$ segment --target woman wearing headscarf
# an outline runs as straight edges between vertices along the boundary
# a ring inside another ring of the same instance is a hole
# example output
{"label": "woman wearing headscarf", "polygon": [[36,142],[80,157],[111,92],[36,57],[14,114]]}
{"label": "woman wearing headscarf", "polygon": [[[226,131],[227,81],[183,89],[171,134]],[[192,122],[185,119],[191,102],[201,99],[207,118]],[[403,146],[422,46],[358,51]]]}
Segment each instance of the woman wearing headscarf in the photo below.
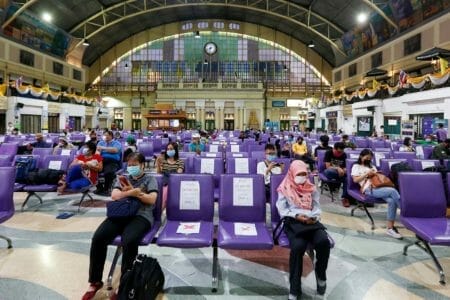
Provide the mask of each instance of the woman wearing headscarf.
{"label": "woman wearing headscarf", "polygon": [[303,161],[295,160],[291,164],[288,172],[278,188],[278,199],[276,205],[281,217],[285,219],[284,226],[284,230],[289,240],[290,246],[289,272],[290,290],[289,299],[296,299],[301,296],[302,292],[301,287],[301,278],[303,262],[303,256],[307,248],[308,244],[312,244],[316,253],[317,261],[315,265],[315,272],[317,283],[317,294],[324,295],[326,288],[326,272],[330,251],[330,242],[324,226],[319,222],[321,211],[319,202],[320,194],[317,190],[314,184],[309,181],[307,165]]}

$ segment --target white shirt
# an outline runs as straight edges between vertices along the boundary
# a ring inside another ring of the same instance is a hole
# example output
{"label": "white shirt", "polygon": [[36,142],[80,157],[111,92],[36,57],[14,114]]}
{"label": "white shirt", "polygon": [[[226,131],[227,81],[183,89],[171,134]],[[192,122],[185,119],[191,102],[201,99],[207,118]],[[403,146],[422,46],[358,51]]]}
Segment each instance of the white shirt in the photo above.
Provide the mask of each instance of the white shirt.
{"label": "white shirt", "polygon": [[[370,170],[372,170],[376,172],[377,170],[375,166],[372,166],[372,168],[370,168],[364,165],[362,165],[355,163],[352,168],[351,172],[351,176],[360,176],[368,174]],[[368,188],[371,186],[371,180],[367,178],[367,179],[360,181],[359,184],[361,187],[361,191],[363,192]]]}
{"label": "white shirt", "polygon": [[270,184],[270,179],[271,174],[281,174],[282,171],[280,167],[277,166],[272,168],[271,171],[266,174],[266,172],[268,168],[265,161],[262,161],[257,164],[257,174],[262,174],[264,177],[264,181],[266,185]]}

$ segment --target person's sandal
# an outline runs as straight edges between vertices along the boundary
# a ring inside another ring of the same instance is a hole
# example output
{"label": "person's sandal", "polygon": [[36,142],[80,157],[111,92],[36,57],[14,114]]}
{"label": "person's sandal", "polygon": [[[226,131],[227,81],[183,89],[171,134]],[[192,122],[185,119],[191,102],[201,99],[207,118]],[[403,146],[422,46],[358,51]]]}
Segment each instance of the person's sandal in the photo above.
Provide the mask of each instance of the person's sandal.
{"label": "person's sandal", "polygon": [[82,300],[90,300],[95,297],[96,292],[102,288],[103,286],[103,282],[99,282],[95,283],[91,283],[90,286],[89,290],[83,295]]}

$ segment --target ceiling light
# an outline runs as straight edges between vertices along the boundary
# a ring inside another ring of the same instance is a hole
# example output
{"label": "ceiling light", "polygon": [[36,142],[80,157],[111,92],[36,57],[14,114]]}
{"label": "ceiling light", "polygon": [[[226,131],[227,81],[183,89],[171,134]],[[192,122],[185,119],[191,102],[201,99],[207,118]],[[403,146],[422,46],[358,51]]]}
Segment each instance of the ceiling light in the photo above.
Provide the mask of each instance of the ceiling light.
{"label": "ceiling light", "polygon": [[82,46],[89,46],[90,45],[87,39],[84,39],[82,44],[84,45]]}
{"label": "ceiling light", "polygon": [[196,31],[195,36],[195,38],[199,39],[200,38],[200,34],[199,31]]}
{"label": "ceiling light", "polygon": [[46,12],[45,11],[42,15],[42,19],[46,22],[50,23],[52,20],[52,15],[50,13]]}
{"label": "ceiling light", "polygon": [[128,63],[125,63],[125,68],[128,68]]}
{"label": "ceiling light", "polygon": [[207,59],[205,59],[204,62],[205,65],[209,64],[208,63]]}
{"label": "ceiling light", "polygon": [[357,22],[360,24],[362,24],[366,22],[368,18],[367,14],[365,13],[362,13],[358,14],[357,18]]}
{"label": "ceiling light", "polygon": [[308,43],[308,47],[310,48],[314,48],[315,46],[314,42],[312,40]]}

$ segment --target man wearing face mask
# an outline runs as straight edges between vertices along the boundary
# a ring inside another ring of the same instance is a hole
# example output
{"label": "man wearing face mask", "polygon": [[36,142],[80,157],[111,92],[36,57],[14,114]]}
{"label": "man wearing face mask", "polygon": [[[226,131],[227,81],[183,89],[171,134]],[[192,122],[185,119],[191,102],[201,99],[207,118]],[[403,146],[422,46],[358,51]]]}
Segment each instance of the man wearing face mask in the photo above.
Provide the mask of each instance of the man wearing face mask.
{"label": "man wearing face mask", "polygon": [[98,185],[95,193],[98,194],[108,196],[110,195],[110,191],[113,181],[115,178],[115,172],[121,167],[121,163],[122,147],[121,143],[113,139],[113,135],[112,131],[105,131],[103,136],[103,140],[97,144],[97,150],[103,159],[103,171],[105,178],[105,182],[103,187]]}
{"label": "man wearing face mask", "polygon": [[52,145],[44,141],[44,138],[42,133],[37,133],[35,136],[36,141],[27,145],[26,144],[26,149],[30,154],[34,148],[50,148]]}
{"label": "man wearing face mask", "polygon": [[284,168],[284,164],[280,164],[275,161],[277,158],[275,146],[272,144],[266,144],[265,149],[265,161],[260,161],[257,165],[257,174],[260,174],[264,176],[265,187],[266,195],[266,199],[269,199],[270,195],[270,180],[272,174],[281,174]]}
{"label": "man wearing face mask", "polygon": [[70,150],[75,148],[76,147],[72,144],[68,142],[67,138],[63,137],[61,137],[60,136],[58,145],[54,147],[53,155],[54,154],[55,155],[62,153],[59,151],[63,149],[67,150]]}
{"label": "man wearing face mask", "polygon": [[67,173],[67,176],[59,182],[58,193],[63,193],[66,188],[73,190],[78,190],[89,185],[97,183],[98,176],[98,172],[102,171],[103,165],[103,160],[101,156],[96,153],[96,147],[95,143],[91,142],[87,142],[85,146],[82,149],[82,153],[77,156],[71,164]]}
{"label": "man wearing face mask", "polygon": [[[324,171],[324,175],[330,180],[336,180],[336,185],[334,188],[339,188],[342,182],[343,189],[342,196],[342,203],[344,207],[350,207],[349,196],[347,190],[347,186],[345,162],[347,157],[344,151],[345,146],[343,142],[336,142],[332,150],[328,150],[325,154],[324,160],[326,169]],[[333,188],[333,186],[329,187]]]}
{"label": "man wearing face mask", "polygon": [[199,153],[205,151],[205,144],[200,142],[200,134],[196,133],[195,133],[193,134],[192,135],[192,141],[189,145],[189,152],[196,152],[198,155]]}

